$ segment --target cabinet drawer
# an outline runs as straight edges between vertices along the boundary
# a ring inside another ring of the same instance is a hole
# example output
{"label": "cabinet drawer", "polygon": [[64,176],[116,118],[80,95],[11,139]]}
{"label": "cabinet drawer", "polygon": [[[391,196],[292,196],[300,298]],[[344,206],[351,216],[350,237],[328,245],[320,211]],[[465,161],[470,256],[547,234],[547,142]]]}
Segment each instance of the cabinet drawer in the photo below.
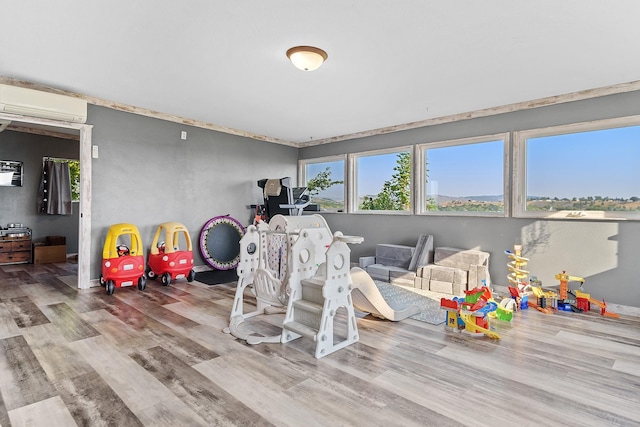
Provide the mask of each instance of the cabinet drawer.
{"label": "cabinet drawer", "polygon": [[12,244],[12,251],[29,251],[31,248],[31,241],[29,240],[22,240],[18,241],[13,241]]}
{"label": "cabinet drawer", "polygon": [[30,262],[31,258],[31,251],[22,251],[20,252],[6,252],[0,253],[0,263],[11,263]]}
{"label": "cabinet drawer", "polygon": [[9,252],[13,251],[12,250],[12,241],[0,240],[0,253]]}

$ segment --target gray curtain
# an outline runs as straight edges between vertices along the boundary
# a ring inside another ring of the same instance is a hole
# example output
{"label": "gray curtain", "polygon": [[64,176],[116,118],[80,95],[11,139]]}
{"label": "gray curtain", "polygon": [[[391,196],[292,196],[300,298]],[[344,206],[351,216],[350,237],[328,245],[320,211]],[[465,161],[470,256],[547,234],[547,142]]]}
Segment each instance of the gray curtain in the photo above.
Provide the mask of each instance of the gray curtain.
{"label": "gray curtain", "polygon": [[58,162],[50,160],[46,160],[43,165],[42,177],[39,190],[38,205],[38,212],[51,215],[72,215],[72,200],[69,165],[65,162]]}

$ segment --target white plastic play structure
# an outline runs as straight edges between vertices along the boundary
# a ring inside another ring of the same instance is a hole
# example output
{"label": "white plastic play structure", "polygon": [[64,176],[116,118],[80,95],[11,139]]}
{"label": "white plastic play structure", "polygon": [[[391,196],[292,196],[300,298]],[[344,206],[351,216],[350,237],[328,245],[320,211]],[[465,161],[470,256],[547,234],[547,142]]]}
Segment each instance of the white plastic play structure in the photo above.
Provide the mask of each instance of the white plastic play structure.
{"label": "white plastic play structure", "polygon": [[385,301],[372,278],[367,272],[358,267],[353,267],[350,272],[351,274],[353,285],[352,297],[355,308],[359,311],[369,313],[376,317],[393,321],[400,321],[420,313],[420,308],[414,305],[408,306],[395,306]]}
{"label": "white plastic play structure", "polygon": [[[237,269],[239,279],[231,315],[229,327],[225,331],[252,344],[267,342],[287,342],[306,335],[316,341],[316,358],[322,357],[357,341],[358,337],[355,315],[350,295],[351,289],[349,272],[350,262],[350,251],[346,243],[360,243],[363,238],[343,236],[341,232],[332,235],[323,217],[319,215],[291,216],[275,215],[268,224],[260,223],[256,226],[249,226],[245,235],[240,242],[240,261]],[[281,335],[262,337],[243,331],[240,325],[248,318],[265,313],[283,312],[286,304],[286,315]],[[334,345],[333,319],[339,307],[345,307],[347,314],[348,333],[346,339]],[[251,283],[257,303],[257,309],[247,314],[243,313],[244,291]]]}
{"label": "white plastic play structure", "polygon": [[[350,250],[347,244],[362,243],[363,237],[345,236],[340,232],[332,234],[322,215],[315,215],[291,216],[276,215],[267,223],[249,226],[240,243],[240,261],[237,268],[239,278],[231,314],[229,326],[224,331],[251,344],[288,342],[303,336],[312,338],[316,343],[315,357],[319,358],[359,341],[352,294],[354,286],[350,269]],[[286,313],[281,334],[274,336],[259,336],[242,325],[246,319],[262,314]],[[366,294],[375,302],[366,306],[373,314],[399,321],[399,316],[385,303],[369,276],[367,280],[358,272],[358,284],[363,283]],[[334,318],[341,307],[346,313],[346,337],[337,343],[334,334]],[[258,304],[255,311],[244,313],[244,293],[249,285]],[[382,303],[385,307],[374,309]]]}

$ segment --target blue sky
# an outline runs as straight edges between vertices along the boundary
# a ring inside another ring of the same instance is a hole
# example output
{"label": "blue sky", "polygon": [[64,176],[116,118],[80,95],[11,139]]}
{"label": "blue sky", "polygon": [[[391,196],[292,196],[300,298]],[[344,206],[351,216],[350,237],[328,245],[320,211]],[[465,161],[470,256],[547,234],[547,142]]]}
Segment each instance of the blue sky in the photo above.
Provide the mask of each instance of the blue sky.
{"label": "blue sky", "polygon": [[482,143],[448,147],[427,150],[428,188],[428,194],[436,194],[450,196],[503,195],[503,159],[504,153],[502,140]]}
{"label": "blue sky", "polygon": [[[627,198],[640,195],[640,126],[620,128],[530,139],[527,148],[528,175],[527,180],[527,194],[535,196],[566,197],[606,196]],[[503,153],[502,140],[484,143],[438,148],[427,150],[429,193],[451,196],[503,195]],[[380,191],[385,181],[390,180],[398,155],[390,154],[362,157],[358,161],[359,195],[374,195]],[[334,180],[344,180],[343,162],[337,162],[307,165],[308,176],[312,177],[329,165]],[[324,194],[337,200],[343,200],[342,187],[335,186]]]}
{"label": "blue sky", "polygon": [[[333,162],[314,164],[307,164],[307,177],[315,177],[319,172],[323,172],[328,165],[331,171],[330,179],[334,181],[344,181],[344,164],[342,161]],[[330,198],[336,200],[344,200],[344,187],[341,185],[335,185],[321,195],[326,198]]]}
{"label": "blue sky", "polygon": [[528,166],[527,189],[528,195],[558,197],[574,197],[603,196],[628,198],[632,196],[640,196],[640,126],[628,127],[541,138],[530,140],[527,152]]}
{"label": "blue sky", "polygon": [[395,172],[393,169],[397,163],[397,153],[390,153],[390,154],[362,157],[358,159],[358,181],[359,185],[358,190],[359,195],[375,195],[379,193],[383,187],[385,181],[389,181]]}

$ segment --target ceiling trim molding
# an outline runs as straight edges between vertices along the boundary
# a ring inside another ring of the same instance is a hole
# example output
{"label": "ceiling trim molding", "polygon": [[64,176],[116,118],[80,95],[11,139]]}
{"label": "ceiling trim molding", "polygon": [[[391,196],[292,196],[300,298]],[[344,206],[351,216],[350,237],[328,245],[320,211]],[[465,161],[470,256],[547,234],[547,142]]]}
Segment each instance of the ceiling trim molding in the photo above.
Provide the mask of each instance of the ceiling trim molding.
{"label": "ceiling trim molding", "polygon": [[391,126],[316,140],[298,144],[300,148],[307,147],[386,134],[459,121],[531,109],[604,96],[640,90],[640,80],[636,81],[570,93],[511,104],[463,113],[456,114]]}
{"label": "ceiling trim molding", "polygon": [[3,76],[0,75],[0,83],[52,93],[69,96],[86,100],[89,104],[105,107],[116,110],[140,115],[176,123],[201,128],[262,141],[294,147],[298,148],[298,143],[258,134],[218,125],[202,121],[190,119],[182,117],[117,102],[89,96],[34,83]]}
{"label": "ceiling trim molding", "polygon": [[554,96],[467,112],[390,126],[305,142],[295,142],[253,133],[197,120],[191,119],[94,97],[87,96],[73,92],[50,87],[0,75],[0,83],[29,88],[84,99],[91,104],[117,110],[186,125],[267,142],[298,148],[302,148],[380,135],[465,120],[531,109],[604,96],[640,90],[640,80]]}
{"label": "ceiling trim molding", "polygon": [[77,135],[43,129],[26,126],[22,126],[10,124],[7,128],[7,130],[12,131],[31,134],[40,135],[70,140],[79,141],[81,136]]}

